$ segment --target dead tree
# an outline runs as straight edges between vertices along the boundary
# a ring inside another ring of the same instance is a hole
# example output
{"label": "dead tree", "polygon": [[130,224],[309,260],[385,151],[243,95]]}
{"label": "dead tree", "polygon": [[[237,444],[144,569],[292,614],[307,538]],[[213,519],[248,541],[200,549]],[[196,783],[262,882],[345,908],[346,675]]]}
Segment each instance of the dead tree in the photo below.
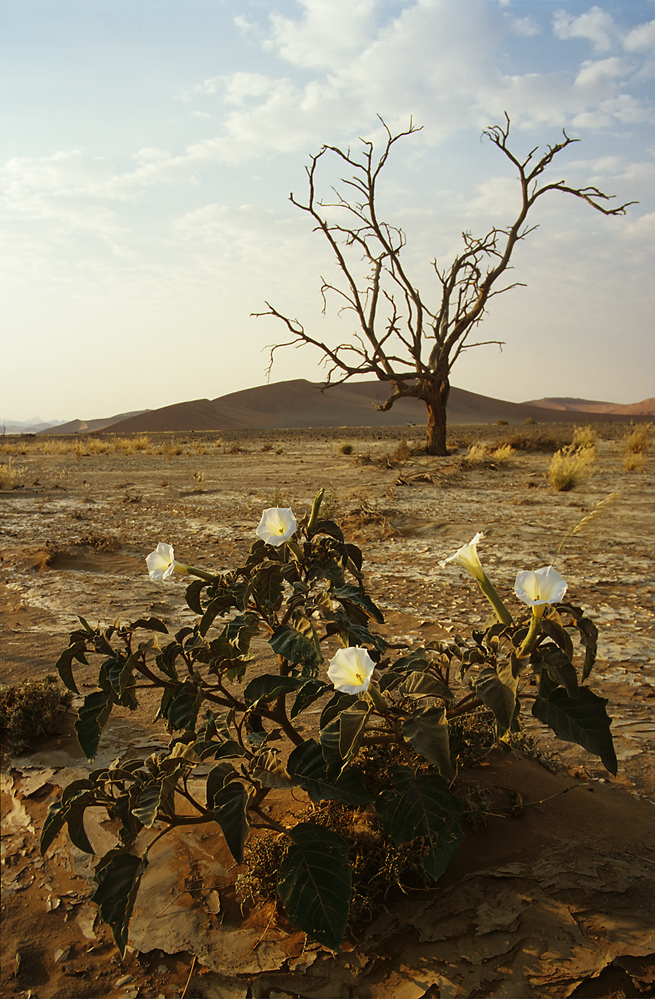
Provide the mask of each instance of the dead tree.
{"label": "dead tree", "polygon": [[[613,198],[592,186],[577,188],[546,176],[556,156],[577,140],[567,136],[541,154],[537,145],[521,160],[509,149],[510,118],[506,115],[504,125],[494,125],[483,132],[518,171],[519,197],[515,220],[505,228],[494,227],[481,238],[463,231],[463,250],[447,268],[433,260],[437,284],[436,304],[429,304],[431,297],[416,286],[400,257],[407,240],[403,230],[378,219],[377,185],[394,143],[418,130],[411,121],[407,130],[394,135],[380,118],[387,136],[381,155],[375,156],[373,143],[363,139],[360,155],[326,144],[307,167],[309,193],[306,205],[290,195],[291,202],[310,216],[331,247],[342,277],[339,284],[322,279],[323,312],[330,292],[338,297],[341,309],[355,312],[358,327],[347,342],[331,345],[309,333],[298,320],[290,318],[266,301],[267,311],[256,315],[273,315],[285,324],[292,338],[271,347],[269,371],[279,347],[313,345],[322,352],[329,368],[324,388],[343,383],[354,376],[371,375],[389,384],[389,398],[377,408],[387,412],[399,398],[412,397],[424,401],[427,411],[426,452],[432,455],[446,455],[446,418],[451,369],[465,349],[503,341],[471,341],[469,336],[483,317],[492,298],[522,283],[502,283],[516,245],[537,227],[525,223],[537,200],[550,192],[561,192],[586,202],[604,215],[623,215],[631,202],[612,208],[607,203]],[[333,187],[334,200],[322,201],[316,191],[318,169],[330,153],[354,172],[340,182],[349,189],[346,196]]]}

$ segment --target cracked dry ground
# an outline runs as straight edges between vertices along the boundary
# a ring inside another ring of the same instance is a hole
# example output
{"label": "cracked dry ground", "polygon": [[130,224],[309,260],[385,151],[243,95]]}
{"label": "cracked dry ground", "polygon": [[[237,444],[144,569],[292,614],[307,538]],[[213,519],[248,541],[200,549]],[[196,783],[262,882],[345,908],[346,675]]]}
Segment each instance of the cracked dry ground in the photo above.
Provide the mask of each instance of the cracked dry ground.
{"label": "cracked dry ground", "polygon": [[[66,784],[90,769],[71,736],[72,716],[63,719],[61,734],[23,757],[4,755],[2,851],[2,996],[52,997],[189,997],[346,996],[409,999],[447,997],[637,996],[654,994],[655,865],[653,861],[655,694],[652,457],[636,472],[625,472],[619,427],[602,425],[596,475],[573,493],[554,493],[545,477],[551,453],[516,453],[508,466],[466,465],[464,444],[501,437],[504,427],[452,428],[451,439],[460,448],[447,459],[413,455],[398,444],[418,431],[271,431],[218,439],[208,434],[153,435],[149,447],[137,453],[39,453],[36,441],[17,439],[12,461],[23,486],[0,494],[0,618],[3,685],[50,674],[78,614],[104,624],[155,613],[175,627],[193,617],[183,601],[184,583],[154,584],[146,576],[144,558],[160,539],[172,542],[179,560],[222,571],[248,552],[263,506],[289,505],[302,514],[323,485],[348,538],[363,548],[369,589],[387,617],[382,633],[415,646],[480,624],[487,611],[474,583],[455,567],[440,568],[437,561],[483,530],[482,560],[501,593],[511,592],[516,570],[548,564],[564,534],[600,499],[617,490],[622,495],[567,544],[557,566],[568,581],[571,602],[585,607],[600,629],[599,660],[589,683],[608,703],[619,762],[619,777],[610,780],[598,760],[572,744],[559,742],[528,716],[525,726],[539,747],[539,759],[493,753],[468,778],[487,788],[492,803],[486,826],[470,832],[438,889],[395,899],[335,956],[312,943],[264,906],[243,915],[234,901],[229,855],[214,831],[165,837],[142,886],[130,933],[132,948],[122,964],[93,903],[90,861],[61,835],[45,858],[39,859],[37,839],[48,805]],[[114,713],[93,766],[165,745],[167,733],[151,726],[152,704],[131,715]],[[87,820],[88,835],[101,852],[112,839],[100,813]],[[516,799],[517,791],[526,804],[517,816],[493,811],[493,803]],[[294,805],[279,792],[278,815]],[[82,677],[87,689],[94,687],[92,671]],[[353,444],[350,456],[340,452],[343,441]]]}

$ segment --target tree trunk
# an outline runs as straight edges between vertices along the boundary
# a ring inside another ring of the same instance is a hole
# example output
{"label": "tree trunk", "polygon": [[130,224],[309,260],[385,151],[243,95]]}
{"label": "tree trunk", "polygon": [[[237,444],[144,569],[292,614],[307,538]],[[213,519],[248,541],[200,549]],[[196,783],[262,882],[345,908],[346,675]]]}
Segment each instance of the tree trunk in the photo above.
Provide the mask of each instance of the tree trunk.
{"label": "tree trunk", "polygon": [[447,403],[450,387],[448,378],[436,383],[432,391],[424,397],[427,410],[426,454],[438,456],[444,456],[448,455],[446,444],[446,413]]}

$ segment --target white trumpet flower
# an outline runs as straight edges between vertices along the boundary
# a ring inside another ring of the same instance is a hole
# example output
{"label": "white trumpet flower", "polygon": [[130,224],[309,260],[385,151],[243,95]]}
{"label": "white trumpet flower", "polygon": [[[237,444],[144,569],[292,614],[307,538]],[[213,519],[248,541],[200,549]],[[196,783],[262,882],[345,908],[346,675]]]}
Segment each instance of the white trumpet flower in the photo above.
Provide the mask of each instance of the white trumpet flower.
{"label": "white trumpet flower", "polygon": [[567,590],[567,584],[563,577],[551,565],[534,571],[530,570],[521,571],[517,574],[514,591],[519,600],[532,607],[560,602]]}
{"label": "white trumpet flower", "polygon": [[368,689],[375,664],[365,649],[360,647],[349,647],[344,649],[340,649],[330,661],[330,665],[327,672],[328,677],[333,684],[336,690],[351,694],[365,693]]}
{"label": "white trumpet flower", "polygon": [[150,578],[154,581],[160,582],[169,580],[175,572],[179,572],[186,573],[187,567],[181,563],[176,561],[174,557],[174,550],[172,546],[166,543],[161,542],[157,544],[157,549],[147,556],[146,561]]}
{"label": "white trumpet flower", "polygon": [[297,529],[297,523],[291,508],[270,508],[264,510],[256,532],[257,536],[266,543],[278,547],[289,540]]}
{"label": "white trumpet flower", "polygon": [[453,562],[467,570],[476,580],[479,583],[484,582],[487,578],[477,553],[477,545],[484,537],[484,533],[476,533],[472,540],[467,544],[459,548],[455,554],[439,562],[441,567],[445,567],[448,563]]}

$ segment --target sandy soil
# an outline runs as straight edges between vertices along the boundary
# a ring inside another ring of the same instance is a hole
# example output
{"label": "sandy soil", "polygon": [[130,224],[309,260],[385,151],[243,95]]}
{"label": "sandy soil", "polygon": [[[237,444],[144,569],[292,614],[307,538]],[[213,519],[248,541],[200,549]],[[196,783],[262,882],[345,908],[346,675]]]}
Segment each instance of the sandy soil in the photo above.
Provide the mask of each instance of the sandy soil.
{"label": "sandy soil", "polygon": [[[652,457],[636,472],[624,471],[620,427],[601,427],[596,475],[572,493],[553,493],[545,476],[552,451],[517,452],[508,465],[465,463],[466,445],[477,440],[501,440],[508,432],[503,427],[452,428],[453,454],[446,459],[409,454],[418,430],[273,431],[268,433],[152,435],[152,453],[38,453],[30,440],[15,439],[21,487],[0,493],[0,624],[3,685],[49,674],[79,615],[106,623],[153,613],[172,623],[193,619],[183,600],[184,584],[152,584],[142,561],[161,539],[174,544],[177,559],[221,571],[249,549],[263,507],[288,504],[302,514],[322,485],[348,537],[362,546],[371,592],[386,614],[385,635],[415,644],[481,623],[487,611],[473,583],[454,567],[440,568],[438,561],[482,530],[486,535],[479,554],[500,591],[510,593],[516,570],[548,564],[566,532],[603,497],[619,490],[622,496],[567,544],[559,563],[573,602],[587,608],[601,632],[599,661],[590,686],[609,700],[620,770],[611,781],[599,761],[572,744],[558,742],[529,718],[526,724],[550,770],[531,759],[491,756],[473,779],[496,795],[519,792],[526,805],[512,818],[490,817],[488,827],[470,834],[438,891],[396,902],[334,957],[261,910],[244,923],[230,890],[230,862],[218,837],[180,838],[166,849],[131,930],[133,950],[122,964],[91,902],[89,861],[62,837],[43,861],[35,845],[49,802],[86,766],[64,720],[61,734],[32,754],[3,759],[3,916],[2,995],[43,997],[104,996],[204,996],[351,996],[411,999],[445,996],[611,996],[652,994],[655,873],[651,852],[655,770],[653,758],[655,678]],[[167,740],[150,725],[148,706],[134,716],[115,718],[103,737],[100,753],[113,760],[127,743],[138,750]],[[109,835],[98,815],[88,833],[99,850]],[[562,425],[547,432],[564,440],[571,429]],[[201,873],[194,889],[187,860]]]}

